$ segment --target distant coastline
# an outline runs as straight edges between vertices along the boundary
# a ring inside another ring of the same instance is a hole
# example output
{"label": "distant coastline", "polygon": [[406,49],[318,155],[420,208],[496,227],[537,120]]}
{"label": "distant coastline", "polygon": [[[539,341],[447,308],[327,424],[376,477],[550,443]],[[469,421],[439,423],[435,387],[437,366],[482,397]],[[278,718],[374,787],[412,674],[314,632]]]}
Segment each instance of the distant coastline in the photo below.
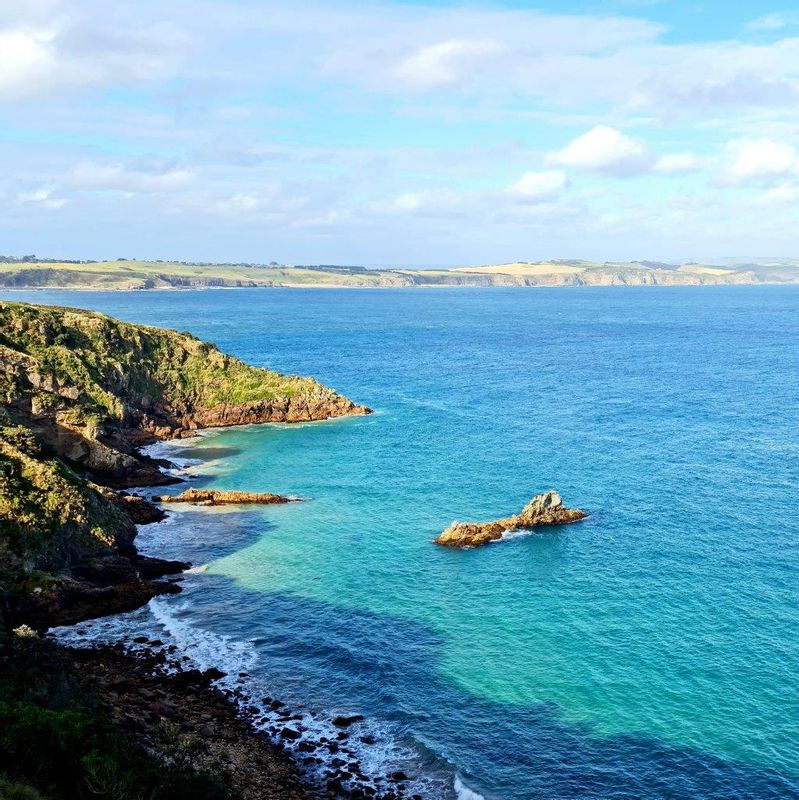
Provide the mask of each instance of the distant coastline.
{"label": "distant coastline", "polygon": [[56,289],[61,290],[140,290],[144,291],[217,288],[308,288],[312,289],[373,288],[543,288],[609,286],[681,286],[799,284],[799,259],[767,259],[724,265],[700,263],[669,264],[649,261],[623,262],[597,262],[577,260],[559,260],[458,267],[447,269],[366,268],[328,265],[308,266],[237,264],[193,264],[177,262],[124,260],[108,261],[60,261],[2,257],[0,261],[0,290]]}

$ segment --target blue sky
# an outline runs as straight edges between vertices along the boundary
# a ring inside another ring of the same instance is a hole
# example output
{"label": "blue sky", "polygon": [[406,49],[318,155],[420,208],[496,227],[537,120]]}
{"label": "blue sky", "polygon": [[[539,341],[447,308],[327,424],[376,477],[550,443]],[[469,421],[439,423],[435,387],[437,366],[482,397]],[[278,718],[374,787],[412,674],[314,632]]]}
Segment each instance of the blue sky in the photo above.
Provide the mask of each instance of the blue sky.
{"label": "blue sky", "polygon": [[777,4],[627,0],[608,2],[272,2],[260,0],[18,0],[0,7],[0,252],[84,258],[120,257],[416,265],[485,263],[546,258],[712,260],[728,257],[794,256],[799,199],[799,11]]}

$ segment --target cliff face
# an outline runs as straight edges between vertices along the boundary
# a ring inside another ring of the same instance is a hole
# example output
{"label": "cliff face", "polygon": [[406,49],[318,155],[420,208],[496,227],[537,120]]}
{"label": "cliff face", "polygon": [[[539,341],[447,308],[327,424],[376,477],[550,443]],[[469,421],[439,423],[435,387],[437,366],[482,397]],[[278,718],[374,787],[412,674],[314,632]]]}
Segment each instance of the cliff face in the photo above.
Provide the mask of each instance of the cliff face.
{"label": "cliff face", "polygon": [[118,487],[176,482],[160,470],[160,464],[137,453],[138,445],[182,435],[196,428],[250,423],[303,421],[370,412],[313,380],[252,367],[187,334],[125,323],[91,312],[0,302],[0,615],[5,623],[60,624],[137,607],[159,592],[178,591],[177,585],[150,580],[187,566],[140,557],[133,543],[138,523],[158,520],[160,512],[140,498],[122,495],[96,484]]}
{"label": "cliff face", "polygon": [[153,582],[143,575],[155,576],[178,570],[184,565],[142,558],[137,553],[133,542],[136,535],[135,525],[126,511],[127,502],[109,490],[105,490],[79,477],[61,461],[46,457],[31,431],[23,427],[6,424],[0,421],[0,617],[6,626],[24,622],[40,625],[69,623],[105,613],[133,609],[159,593],[178,590],[171,584]]}
{"label": "cliff face", "polygon": [[0,401],[14,418],[33,428],[53,453],[91,472],[97,478],[117,486],[165,483],[156,466],[135,455],[136,446],[185,434],[186,430],[253,423],[309,421],[370,412],[312,379],[285,375],[247,365],[188,334],[126,323],[92,312],[0,302]]}

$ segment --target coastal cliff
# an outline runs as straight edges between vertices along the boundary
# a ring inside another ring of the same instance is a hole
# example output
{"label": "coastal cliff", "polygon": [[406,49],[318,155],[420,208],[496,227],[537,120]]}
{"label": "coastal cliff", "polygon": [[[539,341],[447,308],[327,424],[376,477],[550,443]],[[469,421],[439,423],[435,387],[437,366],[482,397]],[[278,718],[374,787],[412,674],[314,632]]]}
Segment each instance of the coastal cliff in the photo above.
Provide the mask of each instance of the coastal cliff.
{"label": "coastal cliff", "polygon": [[[142,456],[138,447],[210,426],[314,420],[370,412],[313,380],[251,367],[186,334],[129,324],[92,312],[0,302],[0,796],[61,800],[92,796],[137,800],[142,798],[216,800],[307,800],[345,795],[315,792],[302,783],[297,765],[285,751],[237,715],[227,696],[210,685],[222,672],[187,669],[177,657],[171,660],[172,677],[163,673],[167,655],[146,657],[115,648],[70,651],[38,636],[36,631],[138,608],[156,595],[181,591],[175,575],[191,565],[142,556],[135,547],[136,525],[160,521],[165,514],[142,497],[119,488],[177,482],[160,469],[169,464]],[[291,503],[280,495],[188,490],[182,498],[203,503]]]}
{"label": "coastal cliff", "polygon": [[163,519],[163,513],[140,497],[122,494],[109,488],[166,484],[178,481],[160,468],[169,464],[143,456],[137,448],[155,441],[185,436],[200,428],[250,423],[307,421],[370,412],[314,380],[249,366],[188,334],[126,323],[89,311],[0,302],[0,597],[4,626],[26,623],[43,627],[136,608],[158,593],[179,591],[176,583],[152,580],[188,566],[178,562],[163,562],[139,556],[134,544],[136,525]]}
{"label": "coastal cliff", "polygon": [[24,427],[5,424],[0,425],[0,601],[0,613],[6,628],[23,623],[41,627],[78,622],[98,615],[130,610],[141,605],[157,594],[179,591],[174,583],[151,580],[166,574],[178,572],[189,565],[139,556],[134,544],[137,504],[76,475],[64,462],[46,456],[33,434]]}
{"label": "coastal cliff", "polygon": [[609,262],[563,259],[466,266],[442,269],[404,267],[380,269],[327,265],[303,266],[243,264],[189,264],[176,262],[127,260],[66,262],[50,259],[0,257],[0,288],[50,288],[135,290],[217,288],[331,287],[396,288],[449,286],[488,287],[670,286],[743,285],[770,283],[799,283],[799,261],[792,259],[758,259],[726,264],[688,262],[682,264],[647,261]]}
{"label": "coastal cliff", "polygon": [[174,480],[160,472],[159,465],[137,453],[138,446],[182,436],[196,429],[257,423],[310,421],[370,412],[312,379],[286,375],[249,365],[188,334],[122,322],[101,314],[73,309],[0,302],[0,401],[13,421],[30,428],[51,453],[100,482],[117,487],[165,484]]}
{"label": "coastal cliff", "polygon": [[524,508],[521,513],[489,522],[455,522],[434,540],[439,545],[460,548],[477,547],[502,538],[505,534],[516,530],[551,525],[560,525],[579,521],[587,516],[582,510],[566,508],[560,495],[553,490],[534,497]]}

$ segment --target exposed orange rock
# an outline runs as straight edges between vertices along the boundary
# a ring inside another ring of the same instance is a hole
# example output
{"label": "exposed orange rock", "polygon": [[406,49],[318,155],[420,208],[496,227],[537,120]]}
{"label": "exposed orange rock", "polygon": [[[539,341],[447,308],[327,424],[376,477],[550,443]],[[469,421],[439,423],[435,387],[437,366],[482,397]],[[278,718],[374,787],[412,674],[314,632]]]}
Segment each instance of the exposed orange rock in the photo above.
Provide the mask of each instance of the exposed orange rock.
{"label": "exposed orange rock", "polygon": [[281,504],[298,501],[298,499],[271,493],[257,493],[241,491],[229,491],[211,490],[191,488],[176,496],[155,496],[151,499],[155,502],[168,503],[190,503],[208,506],[243,504],[259,504],[263,505],[276,504]]}
{"label": "exposed orange rock", "polygon": [[468,522],[455,522],[434,540],[439,545],[462,548],[479,546],[502,538],[506,533],[517,530],[542,526],[567,524],[584,519],[588,515],[581,510],[565,508],[560,495],[555,491],[549,491],[533,498],[524,508],[521,513],[493,521],[472,523]]}

